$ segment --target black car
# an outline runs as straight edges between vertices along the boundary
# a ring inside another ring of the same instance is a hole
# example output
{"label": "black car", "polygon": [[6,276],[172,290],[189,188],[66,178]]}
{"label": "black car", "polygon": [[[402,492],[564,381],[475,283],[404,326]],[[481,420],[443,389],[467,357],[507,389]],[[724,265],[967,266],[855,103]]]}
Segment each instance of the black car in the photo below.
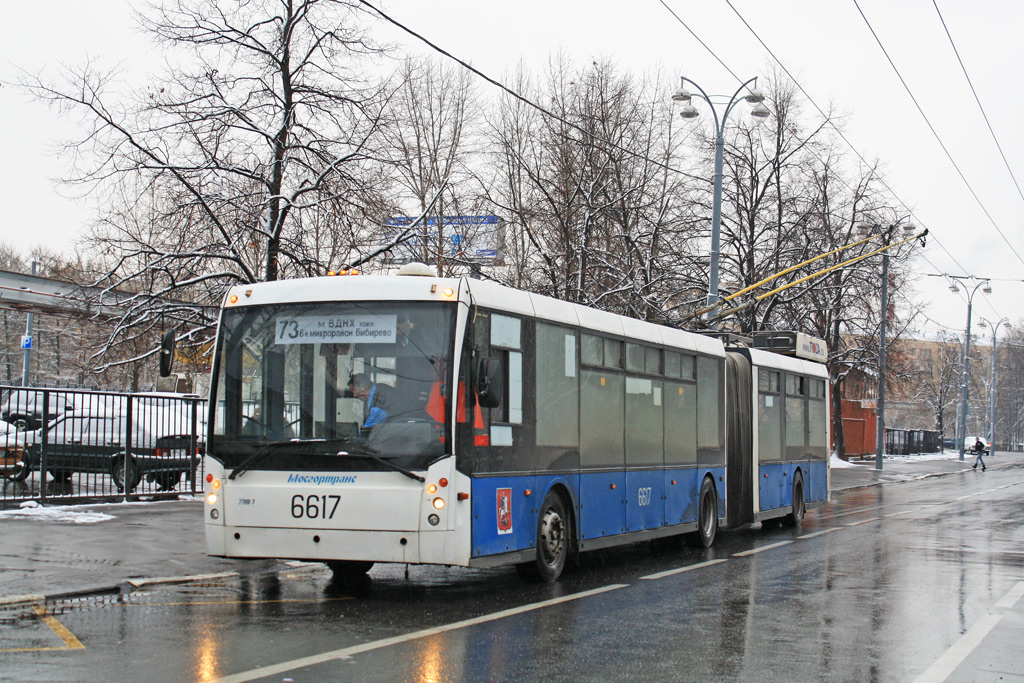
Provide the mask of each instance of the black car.
{"label": "black car", "polygon": [[57,481],[67,481],[74,472],[111,475],[118,492],[135,490],[144,475],[162,490],[172,490],[184,474],[192,472],[200,462],[196,439],[187,435],[159,435],[138,422],[129,431],[127,422],[120,414],[100,415],[69,413],[60,417],[47,428],[36,432],[27,442],[26,468],[17,474],[23,479],[31,470],[46,471]]}

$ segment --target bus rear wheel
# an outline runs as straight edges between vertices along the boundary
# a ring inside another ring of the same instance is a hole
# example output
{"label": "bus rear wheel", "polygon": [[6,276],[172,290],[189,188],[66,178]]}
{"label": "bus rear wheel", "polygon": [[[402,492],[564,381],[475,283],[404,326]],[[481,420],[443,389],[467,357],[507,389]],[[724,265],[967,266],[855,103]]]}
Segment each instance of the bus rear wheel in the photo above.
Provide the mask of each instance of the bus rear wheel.
{"label": "bus rear wheel", "polygon": [[558,579],[564,569],[569,553],[569,525],[562,497],[552,490],[546,496],[541,507],[536,536],[536,557],[534,561],[516,566],[519,574],[528,580],[549,583]]}
{"label": "bus rear wheel", "polygon": [[806,509],[804,496],[802,475],[797,473],[794,478],[793,484],[792,501],[792,512],[785,517],[785,522],[786,526],[795,527],[799,527],[803,520]]}
{"label": "bus rear wheel", "polygon": [[711,478],[705,478],[701,486],[699,497],[698,516],[698,530],[690,536],[691,544],[696,547],[709,548],[713,543],[718,529],[718,507],[717,494]]}

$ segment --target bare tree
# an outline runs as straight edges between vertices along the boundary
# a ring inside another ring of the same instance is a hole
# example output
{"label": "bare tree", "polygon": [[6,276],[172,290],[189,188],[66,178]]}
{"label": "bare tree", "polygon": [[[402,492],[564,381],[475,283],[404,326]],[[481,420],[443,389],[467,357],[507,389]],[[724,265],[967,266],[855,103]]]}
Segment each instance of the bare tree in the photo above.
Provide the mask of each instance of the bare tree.
{"label": "bare tree", "polygon": [[36,78],[26,83],[34,93],[91,123],[86,135],[67,146],[78,158],[78,181],[106,190],[107,208],[91,240],[108,259],[107,286],[129,296],[124,317],[114,327],[109,340],[138,338],[158,317],[184,323],[196,343],[208,338],[220,293],[231,283],[276,279],[287,273],[312,274],[328,269],[321,250],[344,261],[365,239],[368,224],[375,227],[384,202],[378,193],[386,179],[375,159],[374,137],[386,98],[381,88],[367,83],[356,67],[358,57],[379,52],[361,27],[358,4],[347,0],[172,0],[139,16],[143,27],[182,60],[133,97],[115,93],[112,74],[99,73],[90,65],[63,73],[63,83]]}
{"label": "bare tree", "polygon": [[[543,115],[511,98],[502,100],[497,113],[490,119],[494,180],[482,182],[490,200],[511,217],[510,251],[520,270],[507,273],[513,284],[546,291],[561,298],[644,319],[666,320],[665,302],[687,286],[680,283],[693,273],[671,255],[685,253],[688,244],[684,205],[686,177],[668,165],[679,142],[672,137],[671,112],[661,92],[658,75],[637,79],[604,60],[576,70],[562,55],[551,60],[544,85],[528,90],[534,101],[543,101],[554,116]],[[516,80],[525,89],[531,82],[522,73]]]}

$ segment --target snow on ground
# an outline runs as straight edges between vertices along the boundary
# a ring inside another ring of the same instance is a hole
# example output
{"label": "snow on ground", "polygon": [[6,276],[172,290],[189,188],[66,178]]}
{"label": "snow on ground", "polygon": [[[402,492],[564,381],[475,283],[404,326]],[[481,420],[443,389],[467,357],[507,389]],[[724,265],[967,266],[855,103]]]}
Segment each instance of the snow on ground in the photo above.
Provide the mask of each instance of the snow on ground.
{"label": "snow on ground", "polygon": [[[958,451],[945,451],[936,453],[926,453],[907,455],[899,455],[885,454],[883,458],[884,462],[916,462],[942,460],[956,460],[959,456]],[[867,465],[873,466],[875,462],[875,454],[867,455],[849,462],[839,458],[833,453],[830,459],[830,467],[838,469],[843,468],[859,467]]]}
{"label": "snow on ground", "polygon": [[20,509],[0,511],[0,519],[17,517],[49,523],[60,522],[79,524],[90,524],[115,519],[113,515],[87,510],[81,510],[70,507],[45,507],[34,501],[27,501],[21,505]]}

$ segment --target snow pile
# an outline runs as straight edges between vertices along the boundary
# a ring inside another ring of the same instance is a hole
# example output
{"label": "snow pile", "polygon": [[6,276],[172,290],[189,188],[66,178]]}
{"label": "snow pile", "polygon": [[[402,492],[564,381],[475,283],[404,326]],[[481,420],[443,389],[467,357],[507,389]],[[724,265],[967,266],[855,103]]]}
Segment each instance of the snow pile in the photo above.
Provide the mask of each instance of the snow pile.
{"label": "snow pile", "polygon": [[859,465],[843,460],[834,454],[832,454],[829,465],[831,469],[852,468],[859,467]]}
{"label": "snow pile", "polygon": [[0,511],[0,518],[9,518],[18,517],[50,523],[55,522],[59,523],[90,524],[115,519],[115,516],[88,510],[76,510],[63,507],[45,507],[34,501],[27,501],[21,504],[20,509]]}

